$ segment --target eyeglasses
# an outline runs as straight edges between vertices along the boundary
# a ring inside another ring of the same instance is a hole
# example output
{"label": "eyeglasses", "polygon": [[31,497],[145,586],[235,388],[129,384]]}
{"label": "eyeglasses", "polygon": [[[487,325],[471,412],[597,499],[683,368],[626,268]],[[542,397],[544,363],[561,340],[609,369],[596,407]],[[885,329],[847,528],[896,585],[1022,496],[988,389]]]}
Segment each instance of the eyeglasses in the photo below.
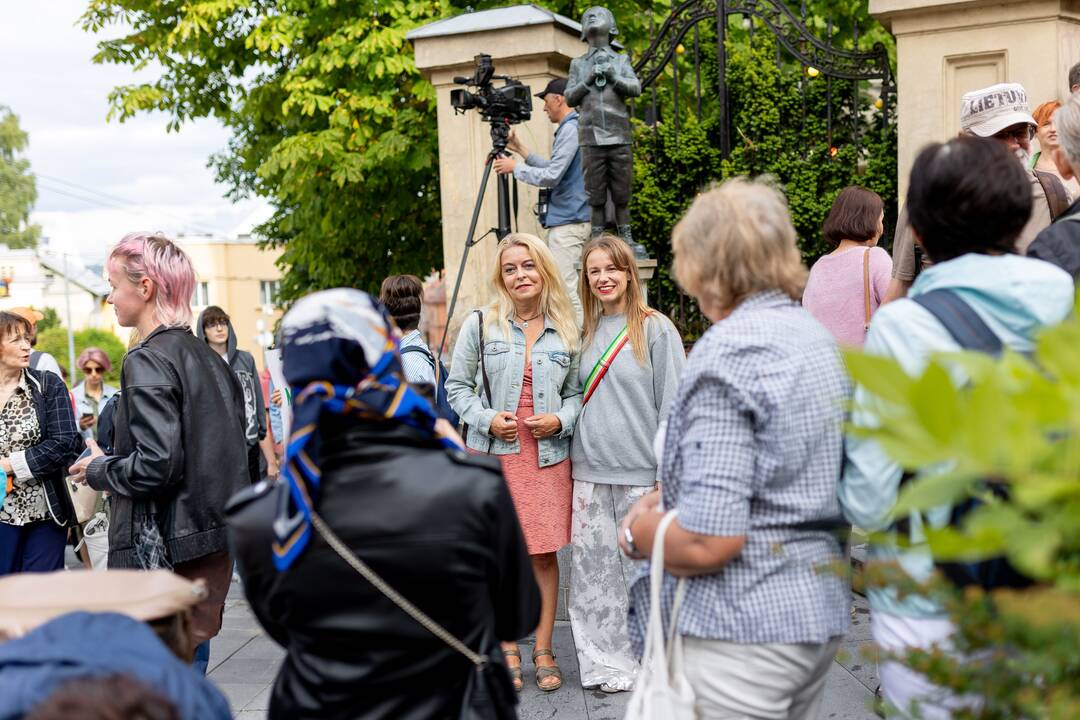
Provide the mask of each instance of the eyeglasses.
{"label": "eyeglasses", "polygon": [[228,321],[220,320],[214,321],[209,321],[203,326],[207,329],[228,328]]}
{"label": "eyeglasses", "polygon": [[83,369],[85,374],[92,375],[104,375],[104,370],[100,367],[94,367],[88,366]]}
{"label": "eyeglasses", "polygon": [[1029,125],[1025,124],[1003,129],[992,136],[993,138],[1004,141],[1011,138],[1018,141],[1031,140],[1035,134],[1035,128]]}

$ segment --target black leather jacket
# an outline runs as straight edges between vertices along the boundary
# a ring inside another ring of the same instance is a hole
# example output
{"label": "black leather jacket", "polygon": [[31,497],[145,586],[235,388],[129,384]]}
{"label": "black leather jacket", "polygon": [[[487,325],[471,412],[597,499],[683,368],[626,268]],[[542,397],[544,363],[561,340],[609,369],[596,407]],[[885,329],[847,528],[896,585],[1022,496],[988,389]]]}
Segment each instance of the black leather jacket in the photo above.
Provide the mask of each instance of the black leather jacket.
{"label": "black leather jacket", "polygon": [[[338,418],[326,418],[322,424],[322,469],[320,514],[350,548],[393,587],[468,646],[502,663],[497,641],[521,639],[535,628],[539,617],[540,598],[515,509],[496,460],[446,451],[403,425],[363,426]],[[270,704],[270,718],[410,719],[457,718],[471,664],[390,602],[314,534],[306,550],[289,570],[279,573],[273,564],[271,522],[288,486],[263,483],[231,500],[228,512],[231,536],[247,599],[263,627],[288,652],[275,683]]]}
{"label": "black leather jacket", "polygon": [[247,463],[243,399],[236,378],[222,359],[186,328],[166,328],[162,325],[125,356],[115,424],[114,454],[93,460],[86,471],[89,486],[112,493],[111,500],[109,568],[137,568],[133,547],[133,511],[136,504],[153,505],[171,563],[176,564],[228,549],[223,507],[230,496],[250,485]]}

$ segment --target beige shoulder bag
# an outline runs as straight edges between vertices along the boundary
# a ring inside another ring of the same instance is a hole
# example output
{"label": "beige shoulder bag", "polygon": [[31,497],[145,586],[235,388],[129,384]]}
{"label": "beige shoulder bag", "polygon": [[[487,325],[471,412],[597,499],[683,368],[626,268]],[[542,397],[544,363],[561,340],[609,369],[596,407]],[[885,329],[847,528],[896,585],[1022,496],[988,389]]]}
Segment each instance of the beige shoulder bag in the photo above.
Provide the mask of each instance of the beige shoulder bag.
{"label": "beige shoulder bag", "polygon": [[864,332],[868,332],[871,318],[870,278],[869,273],[869,255],[870,249],[868,248],[864,251],[863,264],[864,307]]}

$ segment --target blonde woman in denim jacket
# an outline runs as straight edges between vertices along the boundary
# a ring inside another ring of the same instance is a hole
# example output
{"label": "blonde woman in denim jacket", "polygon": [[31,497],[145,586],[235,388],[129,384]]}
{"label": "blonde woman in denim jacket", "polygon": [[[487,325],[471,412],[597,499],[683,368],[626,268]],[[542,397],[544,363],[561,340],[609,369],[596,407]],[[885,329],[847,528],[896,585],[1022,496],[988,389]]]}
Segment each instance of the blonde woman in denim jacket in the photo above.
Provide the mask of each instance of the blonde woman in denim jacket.
{"label": "blonde woman in denim jacket", "polygon": [[[555,552],[570,541],[572,488],[569,453],[574,424],[581,407],[581,388],[578,376],[580,336],[571,304],[550,251],[537,236],[519,233],[509,235],[500,242],[492,278],[496,300],[489,306],[468,316],[459,333],[446,386],[449,402],[469,428],[465,439],[470,450],[499,456],[524,533],[542,597],[542,609],[533,658],[537,668],[536,683],[543,692],[559,689],[563,678],[551,646],[560,576]],[[517,690],[522,687],[521,658],[515,643],[503,647]],[[485,369],[490,393],[485,390],[483,374]],[[483,361],[481,365],[481,333],[483,338]]]}

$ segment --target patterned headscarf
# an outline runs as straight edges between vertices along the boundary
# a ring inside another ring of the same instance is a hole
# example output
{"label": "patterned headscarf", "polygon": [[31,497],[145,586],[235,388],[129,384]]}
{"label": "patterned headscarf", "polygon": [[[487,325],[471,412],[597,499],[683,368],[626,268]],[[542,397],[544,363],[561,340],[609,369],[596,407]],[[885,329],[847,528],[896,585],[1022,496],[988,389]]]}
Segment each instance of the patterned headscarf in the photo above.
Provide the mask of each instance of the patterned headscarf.
{"label": "patterned headscarf", "polygon": [[314,293],[297,302],[284,318],[281,325],[283,370],[294,396],[292,433],[288,443],[282,476],[289,488],[289,497],[274,520],[274,562],[279,571],[287,569],[306,548],[312,532],[311,512],[318,507],[321,477],[319,421],[324,413],[349,416],[367,421],[404,423],[450,448],[460,448],[453,440],[438,433],[435,428],[436,414],[428,401],[409,386],[402,375],[396,332],[384,308],[363,291],[342,288]]}

